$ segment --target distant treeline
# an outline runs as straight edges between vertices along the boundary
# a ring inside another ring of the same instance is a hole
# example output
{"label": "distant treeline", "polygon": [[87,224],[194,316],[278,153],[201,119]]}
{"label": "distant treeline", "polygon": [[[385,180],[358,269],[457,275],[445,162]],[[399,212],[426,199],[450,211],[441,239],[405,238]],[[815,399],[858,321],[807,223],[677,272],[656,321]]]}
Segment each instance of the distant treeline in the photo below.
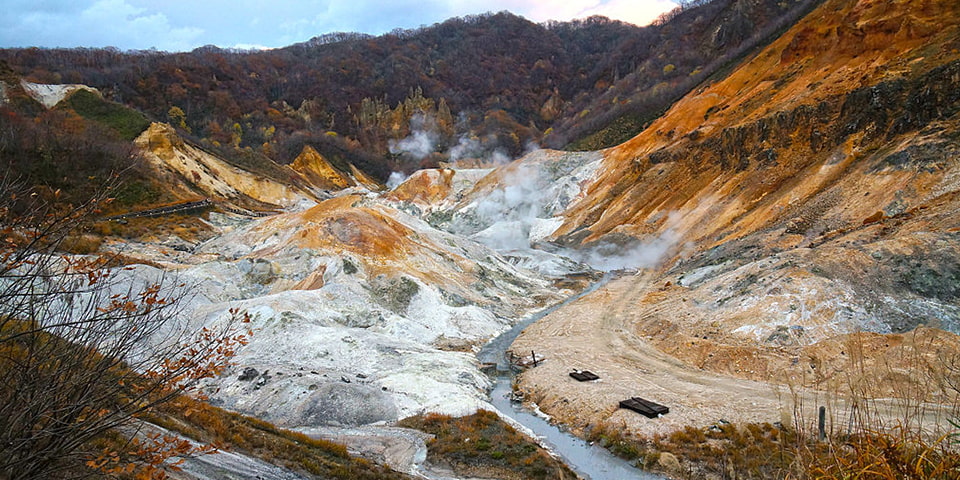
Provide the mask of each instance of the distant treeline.
{"label": "distant treeline", "polygon": [[[148,51],[122,52],[116,49],[0,49],[0,56],[18,76],[38,83],[79,83],[96,87],[109,99],[134,107],[152,119],[170,122],[185,135],[228,157],[269,159],[282,164],[291,162],[305,145],[312,145],[336,164],[352,163],[382,179],[392,170],[408,170],[450,159],[451,152],[466,156],[483,156],[498,152],[515,158],[532,144],[563,148],[575,142],[591,148],[626,139],[691,88],[796,20],[818,0],[699,0],[685,3],[644,28],[601,17],[537,24],[506,12],[455,18],[424,28],[396,31],[376,37],[353,33],[331,33],[281,49],[266,51],[236,51],[207,46],[183,54]],[[427,151],[412,152],[390,147],[416,133],[427,139]],[[595,135],[613,126],[624,130],[616,135]]]}

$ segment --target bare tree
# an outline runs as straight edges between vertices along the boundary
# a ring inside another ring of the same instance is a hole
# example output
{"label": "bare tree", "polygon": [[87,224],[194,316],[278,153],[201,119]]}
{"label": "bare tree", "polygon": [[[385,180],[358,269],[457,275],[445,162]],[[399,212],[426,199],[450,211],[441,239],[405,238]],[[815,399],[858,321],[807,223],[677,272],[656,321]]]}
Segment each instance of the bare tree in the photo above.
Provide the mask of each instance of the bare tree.
{"label": "bare tree", "polygon": [[[58,248],[103,201],[102,197],[76,208],[62,208],[38,195],[16,195],[13,181],[0,177],[0,343],[0,479],[48,478],[78,471],[76,466],[84,463],[107,472],[118,456],[97,460],[90,442],[158,405],[191,389],[200,379],[217,374],[226,365],[236,346],[245,342],[245,334],[238,331],[244,317],[236,312],[218,328],[190,331],[181,320],[185,290],[167,281],[132,283],[114,258],[99,256],[78,257],[58,253]],[[140,455],[150,469],[165,458],[155,451]]]}

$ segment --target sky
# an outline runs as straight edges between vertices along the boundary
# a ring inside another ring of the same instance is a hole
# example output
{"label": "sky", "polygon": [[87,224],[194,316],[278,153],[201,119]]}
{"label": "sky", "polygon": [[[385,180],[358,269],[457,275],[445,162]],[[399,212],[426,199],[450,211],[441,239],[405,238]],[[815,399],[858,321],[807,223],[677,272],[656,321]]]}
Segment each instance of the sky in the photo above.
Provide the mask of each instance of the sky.
{"label": "sky", "polygon": [[188,51],[204,45],[243,49],[282,47],[330,32],[358,32],[378,35],[398,28],[409,29],[427,26],[454,17],[506,10],[535,22],[550,20],[564,21],[599,15],[643,26],[677,5],[672,0],[489,0],[481,2],[462,0],[404,0],[386,1],[364,0],[55,0],[3,0],[0,10],[0,47],[114,47],[124,50]]}

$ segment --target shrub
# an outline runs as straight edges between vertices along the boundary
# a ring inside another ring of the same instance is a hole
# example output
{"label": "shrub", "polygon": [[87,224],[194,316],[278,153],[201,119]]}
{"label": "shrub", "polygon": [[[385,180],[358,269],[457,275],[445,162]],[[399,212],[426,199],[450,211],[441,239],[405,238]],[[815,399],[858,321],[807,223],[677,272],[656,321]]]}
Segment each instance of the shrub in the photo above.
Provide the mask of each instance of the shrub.
{"label": "shrub", "polygon": [[123,140],[132,140],[149,127],[150,123],[146,116],[135,110],[116,103],[107,101],[96,94],[86,90],[77,90],[66,99],[64,104],[83,117],[103,124],[115,131]]}
{"label": "shrub", "polygon": [[444,415],[432,414],[407,418],[400,422],[401,426],[418,429],[436,436],[428,444],[428,457],[434,461],[453,464],[455,471],[465,475],[477,468],[496,471],[513,472],[522,478],[535,479],[558,478],[577,478],[571,470],[533,442],[502,421],[495,412],[481,410],[472,415],[456,418]]}
{"label": "shrub", "polygon": [[[227,364],[237,345],[245,342],[246,332],[239,331],[239,323],[227,322],[222,329],[195,332],[177,328],[173,319],[180,314],[178,289],[158,284],[128,285],[113,274],[110,258],[99,256],[74,257],[57,253],[66,247],[91,250],[94,246],[71,240],[100,202],[92,201],[71,212],[54,208],[40,196],[15,195],[19,187],[0,180],[0,236],[5,240],[0,243],[0,479],[47,478],[84,462],[107,475],[128,472],[130,464],[153,471],[168,458],[200,451],[174,438],[130,439],[131,446],[120,453],[115,450],[96,452],[90,449],[101,437],[193,388],[199,380],[215,375]],[[234,320],[246,318],[235,311]]]}

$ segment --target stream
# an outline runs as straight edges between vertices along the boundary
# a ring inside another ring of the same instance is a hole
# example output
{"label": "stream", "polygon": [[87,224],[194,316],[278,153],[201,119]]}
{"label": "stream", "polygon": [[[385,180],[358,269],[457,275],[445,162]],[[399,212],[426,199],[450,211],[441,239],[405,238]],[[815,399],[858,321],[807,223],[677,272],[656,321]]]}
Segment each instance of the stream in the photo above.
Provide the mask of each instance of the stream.
{"label": "stream", "polygon": [[480,362],[497,365],[497,376],[494,388],[491,393],[491,402],[501,413],[533,431],[547,448],[559,457],[580,476],[588,480],[627,480],[631,479],[650,480],[661,480],[665,477],[642,471],[628,462],[617,457],[601,446],[591,444],[569,433],[511,399],[513,377],[510,364],[506,358],[505,353],[513,342],[526,327],[549,314],[595,291],[612,279],[615,274],[607,273],[604,277],[583,291],[570,297],[563,302],[533,314],[485,345],[477,355]]}

